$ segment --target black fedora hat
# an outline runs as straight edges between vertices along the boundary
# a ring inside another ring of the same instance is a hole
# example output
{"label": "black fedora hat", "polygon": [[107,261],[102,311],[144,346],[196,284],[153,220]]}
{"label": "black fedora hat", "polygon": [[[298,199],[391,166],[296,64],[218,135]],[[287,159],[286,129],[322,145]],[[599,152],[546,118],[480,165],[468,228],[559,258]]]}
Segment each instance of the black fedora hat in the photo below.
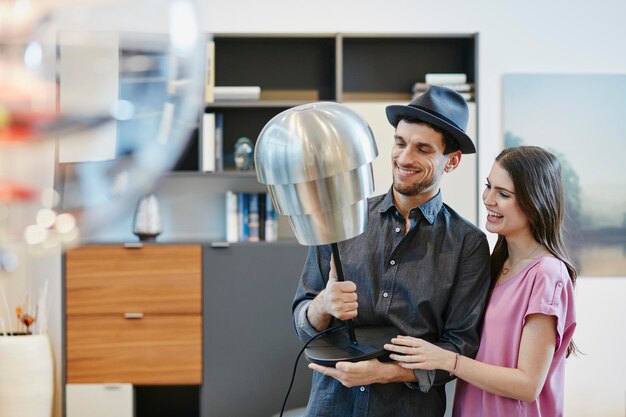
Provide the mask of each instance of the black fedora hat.
{"label": "black fedora hat", "polygon": [[425,92],[414,99],[407,105],[391,105],[386,108],[386,114],[389,121],[395,128],[401,119],[410,119],[419,120],[434,125],[449,133],[457,142],[463,154],[475,153],[476,149],[470,137],[465,133],[468,121],[468,106],[466,100],[458,92],[446,87],[431,85]]}

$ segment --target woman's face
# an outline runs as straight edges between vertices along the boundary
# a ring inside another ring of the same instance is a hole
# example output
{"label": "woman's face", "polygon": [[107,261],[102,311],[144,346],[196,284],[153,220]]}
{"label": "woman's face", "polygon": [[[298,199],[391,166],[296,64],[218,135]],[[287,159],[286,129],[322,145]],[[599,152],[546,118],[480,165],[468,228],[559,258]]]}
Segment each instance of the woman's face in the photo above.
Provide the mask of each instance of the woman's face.
{"label": "woman's face", "polygon": [[486,220],[486,229],[490,232],[509,237],[522,233],[528,233],[529,229],[529,224],[527,216],[523,213],[517,201],[513,182],[508,172],[497,162],[494,162],[486,183],[482,198],[485,206],[488,212]]}

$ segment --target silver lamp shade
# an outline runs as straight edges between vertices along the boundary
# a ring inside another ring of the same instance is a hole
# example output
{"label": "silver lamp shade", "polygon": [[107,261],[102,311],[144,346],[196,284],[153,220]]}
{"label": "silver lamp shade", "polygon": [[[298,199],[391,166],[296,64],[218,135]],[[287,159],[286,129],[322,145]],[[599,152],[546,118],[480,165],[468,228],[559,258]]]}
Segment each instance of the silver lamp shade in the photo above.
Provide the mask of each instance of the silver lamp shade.
{"label": "silver lamp shade", "polygon": [[319,102],[294,107],[279,114],[269,121],[260,133],[255,149],[255,165],[259,181],[267,185],[277,212],[288,216],[290,224],[299,242],[304,245],[319,245],[337,242],[351,238],[364,232],[367,226],[367,198],[374,190],[373,175],[371,163],[378,154],[373,134],[366,122],[355,112],[341,104],[329,102]]}

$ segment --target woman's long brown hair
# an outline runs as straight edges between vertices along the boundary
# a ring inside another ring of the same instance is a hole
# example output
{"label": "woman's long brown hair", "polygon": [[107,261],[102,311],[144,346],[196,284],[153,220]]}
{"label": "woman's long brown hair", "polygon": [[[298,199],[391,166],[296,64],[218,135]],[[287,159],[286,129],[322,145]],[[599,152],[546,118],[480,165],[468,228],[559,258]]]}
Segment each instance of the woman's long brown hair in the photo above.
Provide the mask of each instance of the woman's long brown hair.
{"label": "woman's long brown hair", "polygon": [[[573,285],[575,286],[577,276],[577,272],[569,259],[568,252],[563,240],[562,228],[564,216],[564,198],[560,164],[557,158],[551,153],[539,147],[533,146],[521,146],[505,149],[497,156],[496,161],[501,167],[507,171],[512,180],[517,202],[523,212],[527,216],[532,234],[535,240],[542,245],[555,257],[562,261],[565,265]],[[509,255],[506,239],[500,235],[497,241],[491,256],[491,276],[493,287],[501,272],[505,261]],[[568,346],[566,356],[577,352],[576,346],[572,340]]]}

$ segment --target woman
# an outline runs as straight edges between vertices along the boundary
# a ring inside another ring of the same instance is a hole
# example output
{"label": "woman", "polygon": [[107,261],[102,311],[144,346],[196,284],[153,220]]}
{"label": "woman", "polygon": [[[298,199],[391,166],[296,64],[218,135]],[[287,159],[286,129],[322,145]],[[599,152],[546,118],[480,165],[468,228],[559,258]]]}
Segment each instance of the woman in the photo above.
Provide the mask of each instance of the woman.
{"label": "woman", "polygon": [[575,328],[574,287],[577,272],[567,260],[561,232],[564,213],[560,165],[555,156],[539,147],[523,146],[506,149],[497,157],[487,180],[483,201],[488,211],[486,229],[499,235],[491,257],[492,290],[484,319],[480,346],[475,360],[438,347],[421,339],[405,336],[395,338],[385,348],[391,352],[390,357],[408,369],[442,369],[459,378],[454,405],[453,416],[511,417],[516,416],[563,416],[565,358],[576,349],[571,339]]}

